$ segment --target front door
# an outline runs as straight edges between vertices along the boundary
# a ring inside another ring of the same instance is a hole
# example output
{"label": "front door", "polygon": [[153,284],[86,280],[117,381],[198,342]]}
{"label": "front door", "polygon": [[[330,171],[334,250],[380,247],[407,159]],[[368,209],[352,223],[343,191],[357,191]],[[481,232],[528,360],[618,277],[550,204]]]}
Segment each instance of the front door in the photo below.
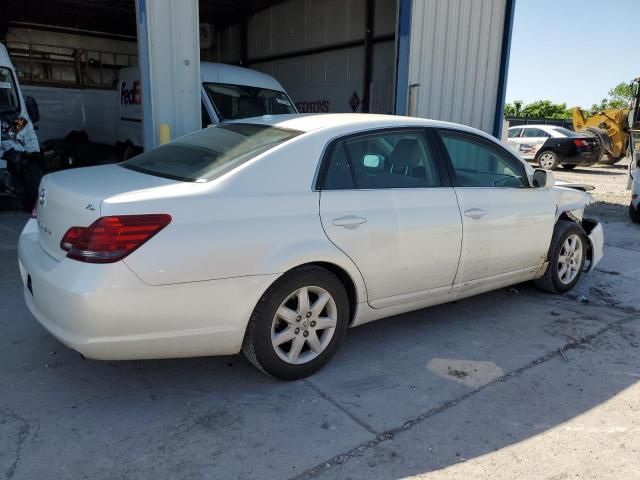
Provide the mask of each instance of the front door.
{"label": "front door", "polygon": [[458,284],[543,265],[545,261],[555,222],[555,202],[552,190],[530,187],[524,165],[508,151],[478,135],[442,129],[440,134],[452,166],[453,180],[463,220],[463,242],[460,267],[454,283]]}
{"label": "front door", "polygon": [[461,218],[454,191],[439,166],[423,130],[387,130],[342,139],[333,142],[328,151],[321,187],[320,210],[322,224],[329,239],[352,259],[360,270],[365,281],[369,303],[374,308],[409,302],[413,296],[441,287],[450,288],[453,283],[458,265],[462,238]]}

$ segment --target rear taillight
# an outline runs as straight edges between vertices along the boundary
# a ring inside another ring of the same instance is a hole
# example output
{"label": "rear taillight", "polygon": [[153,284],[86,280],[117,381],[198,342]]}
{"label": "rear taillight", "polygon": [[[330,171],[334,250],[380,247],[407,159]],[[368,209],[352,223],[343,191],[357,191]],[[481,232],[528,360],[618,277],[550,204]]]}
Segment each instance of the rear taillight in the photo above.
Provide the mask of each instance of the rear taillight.
{"label": "rear taillight", "polygon": [[62,239],[60,243],[60,247],[62,250],[69,251],[73,247],[75,243],[86,229],[86,227],[71,227],[65,234]]}
{"label": "rear taillight", "polygon": [[137,249],[170,223],[172,216],[165,214],[150,214],[146,215],[130,215],[102,217],[88,227],[73,227],[68,230],[61,242],[61,248],[68,251],[67,257],[80,261],[91,263],[112,263],[120,260]]}
{"label": "rear taillight", "polygon": [[588,145],[589,144],[585,141],[581,139],[574,139],[573,141],[576,146],[579,147],[587,147]]}

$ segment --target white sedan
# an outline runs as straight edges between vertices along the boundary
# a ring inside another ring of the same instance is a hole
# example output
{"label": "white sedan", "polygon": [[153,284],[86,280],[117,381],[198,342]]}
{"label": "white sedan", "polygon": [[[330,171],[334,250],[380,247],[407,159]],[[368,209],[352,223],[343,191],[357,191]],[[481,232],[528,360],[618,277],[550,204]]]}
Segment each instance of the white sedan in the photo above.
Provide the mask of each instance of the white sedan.
{"label": "white sedan", "polygon": [[603,231],[598,223],[582,216],[591,196],[575,189],[554,186],[552,172],[534,170],[494,138],[470,127],[421,119],[370,115],[268,116],[207,128],[118,164],[70,170],[45,176],[40,186],[37,217],[27,222],[18,244],[26,305],[41,324],[63,343],[92,359],[140,359],[235,354],[241,351],[257,367],[278,378],[293,379],[311,375],[329,361],[343,341],[348,327],[530,280],[549,292],[566,292],[575,285],[583,271],[594,267],[602,257]]}

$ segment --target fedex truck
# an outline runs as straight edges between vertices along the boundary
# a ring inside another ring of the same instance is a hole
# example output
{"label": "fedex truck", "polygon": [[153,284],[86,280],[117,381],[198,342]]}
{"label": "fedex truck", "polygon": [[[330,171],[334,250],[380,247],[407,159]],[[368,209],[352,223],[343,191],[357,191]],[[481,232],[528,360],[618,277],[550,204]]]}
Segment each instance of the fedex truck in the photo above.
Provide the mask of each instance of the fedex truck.
{"label": "fedex truck", "polygon": [[[265,115],[297,113],[296,107],[280,83],[268,74],[245,68],[230,65],[208,62],[201,62],[201,114],[203,127],[228,121]],[[132,67],[120,70],[119,81],[119,112],[117,139],[121,157],[125,159],[141,152],[143,147],[142,110],[142,94],[139,68]]]}

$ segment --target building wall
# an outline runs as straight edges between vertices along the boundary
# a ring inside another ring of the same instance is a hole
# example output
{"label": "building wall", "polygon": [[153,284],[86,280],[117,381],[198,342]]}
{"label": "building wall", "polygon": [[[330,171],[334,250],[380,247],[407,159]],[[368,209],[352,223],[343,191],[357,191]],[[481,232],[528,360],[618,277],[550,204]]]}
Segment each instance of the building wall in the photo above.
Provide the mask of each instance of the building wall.
{"label": "building wall", "polygon": [[[351,101],[355,99],[362,101],[364,76],[364,47],[360,44],[318,53],[305,54],[283,59],[267,59],[272,57],[315,49],[333,48],[342,44],[365,41],[365,0],[290,0],[275,5],[252,16],[247,23],[247,58],[249,67],[268,73],[281,82],[301,111],[316,112],[353,112]],[[394,40],[373,43],[373,71],[371,87],[371,112],[390,113],[393,108],[393,90],[395,55]],[[375,0],[373,38],[395,34],[396,16],[396,0]],[[241,58],[241,29],[236,24],[219,33],[220,61],[237,64]],[[358,104],[355,111],[362,111],[362,105]]]}
{"label": "building wall", "polygon": [[[137,64],[137,41],[121,40],[70,33],[57,32],[19,27],[10,27],[7,34],[7,44],[13,55],[14,62],[22,74],[23,81],[27,81],[32,78],[35,82],[42,81],[64,84],[77,84],[76,70],[72,60],[74,50],[83,50],[86,59],[96,61],[106,65],[123,67]],[[113,68],[102,68],[86,67],[83,72],[87,77],[88,83],[107,86],[114,85],[117,69]],[[19,54],[30,49],[33,53],[31,62]],[[40,56],[62,61],[53,62],[39,61]]]}
{"label": "building wall", "polygon": [[500,62],[506,5],[507,0],[413,0],[410,44],[408,112],[412,115],[456,122],[472,126],[492,133],[498,91]]}

